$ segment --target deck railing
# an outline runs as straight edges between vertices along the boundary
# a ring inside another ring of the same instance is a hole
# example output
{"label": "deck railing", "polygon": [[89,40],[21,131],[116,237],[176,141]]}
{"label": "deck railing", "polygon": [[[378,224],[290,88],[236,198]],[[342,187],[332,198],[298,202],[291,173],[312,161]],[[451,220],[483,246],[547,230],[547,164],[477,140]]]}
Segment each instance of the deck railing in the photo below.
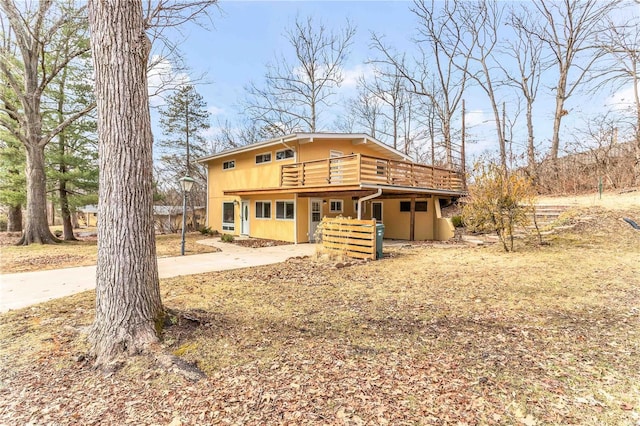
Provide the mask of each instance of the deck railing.
{"label": "deck railing", "polygon": [[345,156],[285,165],[281,167],[280,187],[312,187],[342,184],[346,185],[364,183],[393,185],[398,186],[428,188],[444,190],[463,191],[463,181],[459,172],[453,170],[403,161],[384,159],[358,154],[352,154]]}

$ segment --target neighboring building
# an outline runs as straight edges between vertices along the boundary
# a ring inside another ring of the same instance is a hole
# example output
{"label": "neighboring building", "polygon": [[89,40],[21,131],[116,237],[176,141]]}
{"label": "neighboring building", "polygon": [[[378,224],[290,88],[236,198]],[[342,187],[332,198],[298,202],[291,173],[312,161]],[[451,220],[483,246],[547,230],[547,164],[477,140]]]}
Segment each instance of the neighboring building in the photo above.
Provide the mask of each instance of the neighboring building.
{"label": "neighboring building", "polygon": [[76,213],[79,225],[86,227],[93,227],[97,226],[98,205],[86,205],[81,207],[77,208]]}
{"label": "neighboring building", "polygon": [[[176,206],[154,205],[154,221],[156,233],[172,233],[176,232],[182,228],[182,216],[183,206]],[[195,219],[197,223],[200,223],[205,213],[205,208],[201,206],[196,206],[194,209]],[[187,208],[187,229],[191,229],[192,219],[192,211],[190,205]]]}
{"label": "neighboring building", "polygon": [[453,237],[454,229],[450,220],[441,217],[441,206],[464,194],[464,183],[460,172],[416,163],[406,155],[364,134],[300,133],[228,150],[199,159],[208,169],[207,225],[218,232],[301,243],[314,241],[316,230],[323,217],[343,216],[356,218],[360,208],[362,220],[374,218],[385,225],[385,238],[412,240],[445,240]]}
{"label": "neighboring building", "polygon": [[[174,206],[154,205],[154,221],[156,233],[171,233],[176,232],[182,228],[182,216],[183,206]],[[79,221],[82,226],[97,226],[98,214],[98,209],[97,205],[86,205],[78,209],[78,215]],[[198,223],[200,223],[205,213],[205,208],[201,206],[194,207],[195,218]],[[187,208],[187,222],[190,227],[192,221],[192,211],[190,205]]]}

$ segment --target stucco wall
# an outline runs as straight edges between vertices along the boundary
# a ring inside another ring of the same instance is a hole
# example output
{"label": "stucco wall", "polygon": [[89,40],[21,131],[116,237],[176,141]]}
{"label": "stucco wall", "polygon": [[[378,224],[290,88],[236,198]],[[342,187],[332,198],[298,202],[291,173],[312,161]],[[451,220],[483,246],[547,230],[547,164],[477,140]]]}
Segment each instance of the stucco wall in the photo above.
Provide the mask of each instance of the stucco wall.
{"label": "stucco wall", "polygon": [[[329,158],[331,150],[342,152],[345,156],[355,153],[377,157],[382,157],[381,153],[372,149],[370,144],[353,143],[351,139],[317,141],[305,143],[288,142],[287,146],[280,144],[265,148],[257,148],[249,152],[234,154],[208,162],[209,183],[208,194],[208,225],[213,229],[238,235],[241,231],[240,203],[244,200],[250,201],[250,233],[251,237],[275,239],[294,242],[309,242],[309,198],[296,196],[291,194],[279,195],[273,193],[245,197],[225,196],[222,191],[270,188],[279,188],[281,165]],[[453,227],[448,219],[441,219],[438,197],[427,198],[427,212],[415,212],[415,235],[415,240],[446,239],[453,237]],[[365,203],[362,219],[370,219],[372,215],[372,201],[381,201],[383,205],[383,221],[385,225],[385,238],[410,239],[410,212],[400,212],[400,202],[411,200],[407,199],[385,199],[373,200]],[[356,218],[357,212],[351,197],[344,198],[327,196],[322,199],[322,217],[334,217],[338,215]],[[222,231],[222,202],[238,202],[235,211],[235,231]],[[276,200],[295,200],[296,221],[276,219]],[[255,201],[271,201],[272,217],[268,219],[255,218]],[[275,159],[277,151],[288,147],[295,150],[294,158],[279,161]],[[330,201],[336,199],[343,200],[343,212],[330,212]],[[271,162],[256,165],[256,155],[271,153]],[[235,165],[234,169],[223,170],[223,163],[234,159]]]}

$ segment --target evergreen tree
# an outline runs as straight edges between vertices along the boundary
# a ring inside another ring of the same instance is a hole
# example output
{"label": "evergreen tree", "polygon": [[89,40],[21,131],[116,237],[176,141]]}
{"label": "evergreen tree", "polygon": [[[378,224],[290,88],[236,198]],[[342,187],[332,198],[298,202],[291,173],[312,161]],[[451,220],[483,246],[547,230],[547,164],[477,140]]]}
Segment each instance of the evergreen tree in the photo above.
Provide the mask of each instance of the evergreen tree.
{"label": "evergreen tree", "polygon": [[7,231],[14,232],[20,232],[22,229],[22,206],[26,201],[26,197],[25,156],[24,147],[11,135],[5,131],[0,131],[0,205],[7,207]]}
{"label": "evergreen tree", "polygon": [[[175,93],[168,97],[166,106],[160,109],[160,126],[165,137],[158,142],[161,154],[162,170],[166,173],[165,180],[176,183],[180,177],[186,174],[192,176],[196,181],[190,193],[190,203],[193,214],[195,204],[203,205],[206,195],[206,172],[203,166],[194,161],[199,157],[203,156],[207,153],[206,142],[202,133],[210,127],[209,120],[210,113],[206,110],[206,103],[192,84],[184,84],[177,89]],[[192,213],[192,224],[193,228],[199,227]]]}
{"label": "evergreen tree", "polygon": [[[35,243],[54,243],[59,241],[51,232],[48,225],[46,210],[47,194],[45,147],[66,127],[95,108],[95,104],[65,114],[64,121],[52,127],[46,124],[54,122],[46,117],[50,113],[51,101],[47,96],[49,85],[72,61],[89,51],[86,6],[79,5],[73,0],[50,0],[31,3],[12,0],[0,0],[2,27],[0,49],[0,72],[3,84],[7,82],[13,96],[0,98],[0,126],[11,133],[25,147],[26,161],[26,222],[19,245]],[[65,43],[69,49],[59,49]]]}
{"label": "evergreen tree", "polygon": [[[47,177],[55,195],[54,199],[59,205],[62,218],[64,240],[74,240],[72,217],[78,205],[97,204],[98,178],[96,127],[96,119],[90,115],[85,115],[65,127],[48,147],[46,152],[47,160]],[[90,81],[92,69],[90,56],[88,52],[65,68],[50,85],[47,95],[55,106],[46,118],[52,121],[51,126],[54,127],[64,122],[65,118],[71,111],[83,109],[95,102]],[[68,49],[68,44],[62,44],[59,49]]]}
{"label": "evergreen tree", "polygon": [[210,127],[209,120],[210,113],[206,110],[206,103],[192,84],[186,84],[179,87],[174,94],[167,99],[167,105],[160,109],[161,115],[160,124],[165,138],[160,141],[159,146],[163,153],[163,161],[177,163],[182,166],[185,173],[190,175],[196,164],[194,159],[206,153],[205,140],[201,133]]}

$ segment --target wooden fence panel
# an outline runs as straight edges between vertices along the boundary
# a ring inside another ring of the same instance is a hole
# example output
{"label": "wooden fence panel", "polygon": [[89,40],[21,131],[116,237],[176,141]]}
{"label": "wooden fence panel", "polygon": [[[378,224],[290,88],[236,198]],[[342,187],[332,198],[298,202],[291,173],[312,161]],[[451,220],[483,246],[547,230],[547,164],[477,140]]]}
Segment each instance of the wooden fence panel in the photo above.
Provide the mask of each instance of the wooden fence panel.
{"label": "wooden fence panel", "polygon": [[376,260],[376,220],[362,220],[343,218],[324,218],[321,224],[322,230],[322,243],[324,248],[330,252],[336,254],[340,254],[354,258]]}

